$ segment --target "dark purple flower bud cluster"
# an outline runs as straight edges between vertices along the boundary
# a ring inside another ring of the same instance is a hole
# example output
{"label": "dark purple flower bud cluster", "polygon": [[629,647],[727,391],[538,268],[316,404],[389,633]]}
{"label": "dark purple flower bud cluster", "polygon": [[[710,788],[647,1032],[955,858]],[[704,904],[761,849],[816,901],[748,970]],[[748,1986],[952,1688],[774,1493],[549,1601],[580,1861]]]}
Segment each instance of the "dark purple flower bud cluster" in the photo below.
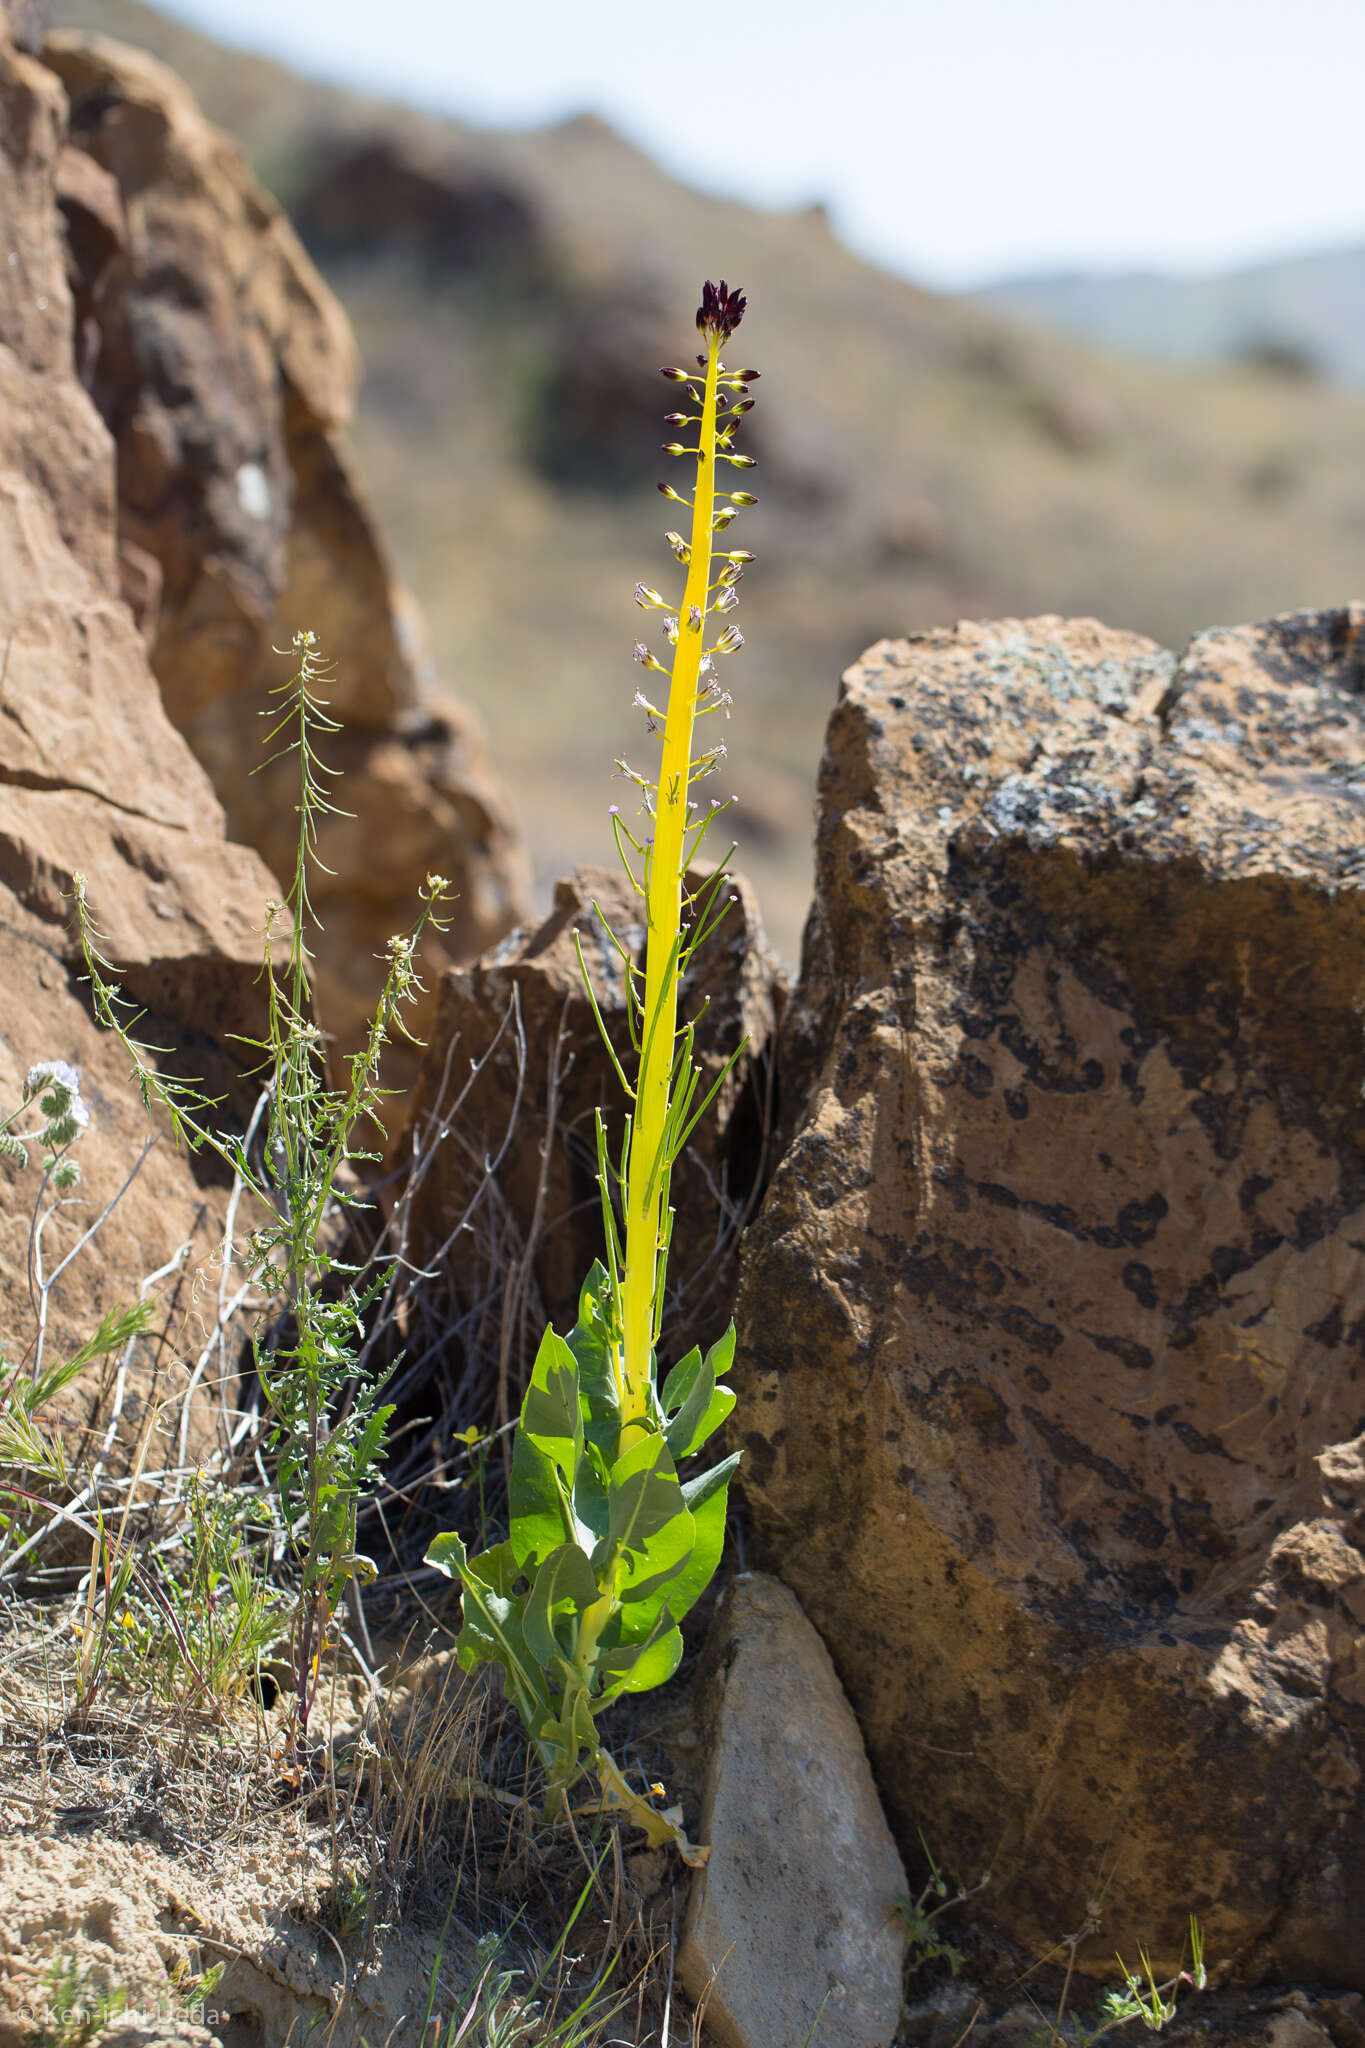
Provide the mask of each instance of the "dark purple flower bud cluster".
{"label": "dark purple flower bud cluster", "polygon": [[723,278],[718,285],[710,281],[704,282],[701,304],[697,312],[696,321],[698,330],[709,339],[714,336],[724,343],[740,325],[747,303],[745,295],[738,288],[731,292]]}

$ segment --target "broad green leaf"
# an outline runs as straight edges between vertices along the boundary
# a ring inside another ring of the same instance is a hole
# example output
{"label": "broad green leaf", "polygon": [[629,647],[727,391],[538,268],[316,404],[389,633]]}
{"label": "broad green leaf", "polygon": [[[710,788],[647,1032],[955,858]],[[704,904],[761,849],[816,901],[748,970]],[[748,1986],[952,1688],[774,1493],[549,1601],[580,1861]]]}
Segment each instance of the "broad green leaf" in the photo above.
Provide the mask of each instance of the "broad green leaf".
{"label": "broad green leaf", "polygon": [[530,1732],[535,1737],[554,1713],[537,1663],[526,1643],[517,1599],[498,1592],[474,1565],[486,1569],[503,1583],[507,1583],[506,1545],[471,1562],[459,1536],[451,1531],[434,1540],[426,1560],[461,1580],[464,1626],[457,1644],[458,1661],[467,1670],[486,1660],[500,1663],[507,1677],[508,1687]]}
{"label": "broad green leaf", "polygon": [[537,1353],[521,1413],[519,1434],[529,1435],[558,1466],[570,1491],[583,1445],[583,1423],[580,1403],[578,1365],[570,1346],[551,1328],[547,1328]]}
{"label": "broad green leaf", "polygon": [[619,1431],[619,1404],[610,1355],[611,1333],[610,1278],[599,1260],[594,1262],[581,1291],[577,1321],[566,1340],[578,1363],[581,1393],[585,1404],[587,1435],[609,1454],[614,1452]]}
{"label": "broad green leaf", "polygon": [[703,1357],[699,1347],[695,1346],[670,1371],[664,1383],[661,1396],[661,1405],[670,1422],[674,1419],[686,1401],[703,1367]]}
{"label": "broad green leaf", "polygon": [[616,1460],[612,1468],[609,1496],[609,1535],[614,1550],[626,1556],[645,1555],[650,1544],[671,1522],[686,1513],[686,1504],[663,1436],[651,1432]]}
{"label": "broad green leaf", "polygon": [[622,1692],[640,1692],[663,1684],[676,1672],[683,1653],[683,1640],[677,1626],[669,1626],[665,1632],[643,1645],[628,1645],[606,1653],[598,1661],[598,1670],[602,1675],[606,1697],[613,1697]]}
{"label": "broad green leaf", "polygon": [[724,1487],[739,1465],[743,1453],[735,1452],[705,1472],[691,1478],[683,1484],[682,1490],[686,1504],[693,1515],[719,1489]]}
{"label": "broad green leaf", "polygon": [[566,1540],[575,1540],[577,1534],[573,1514],[565,1493],[563,1475],[556,1461],[526,1431],[518,1429],[514,1435],[510,1496],[510,1538],[519,1566],[532,1570],[537,1563]]}
{"label": "broad green leaf", "polygon": [[686,1510],[675,1517],[650,1539],[642,1555],[629,1555],[618,1569],[618,1591],[622,1640],[638,1641],[647,1635],[665,1606],[672,1608],[674,1588],[688,1564],[695,1545],[695,1520]]}
{"label": "broad green leaf", "polygon": [[670,1373],[663,1389],[663,1407],[669,1418],[666,1434],[669,1450],[676,1461],[700,1449],[733,1409],[736,1397],[731,1389],[717,1385],[718,1376],[731,1364],[734,1350],[734,1325],[710,1349],[704,1361],[696,1346]]}
{"label": "broad green leaf", "polygon": [[599,1598],[599,1590],[584,1552],[575,1544],[564,1544],[549,1555],[540,1566],[525,1606],[523,1624],[527,1645],[546,1673],[552,1670],[570,1654],[556,1634],[556,1622],[571,1613],[579,1613]]}
{"label": "broad green leaf", "polygon": [[673,1621],[680,1623],[690,1611],[713,1577],[723,1551],[726,1519],[728,1472],[716,1488],[693,1510],[694,1540],[690,1554],[666,1588],[666,1604]]}
{"label": "broad green leaf", "polygon": [[590,1533],[591,1542],[584,1542],[584,1548],[590,1550],[605,1538],[609,1525],[609,1511],[610,1465],[601,1448],[589,1436],[585,1440],[584,1457],[579,1466],[573,1500],[574,1512],[580,1528],[580,1542],[584,1530]]}
{"label": "broad green leaf", "polygon": [[[468,1560],[468,1569],[496,1592],[504,1597],[512,1597],[517,1581],[522,1575],[512,1545],[508,1542],[503,1542],[480,1553]],[[432,1554],[438,1546],[434,1545],[428,1555],[429,1561],[435,1561]],[[438,1544],[449,1540],[443,1537],[436,1540]]]}

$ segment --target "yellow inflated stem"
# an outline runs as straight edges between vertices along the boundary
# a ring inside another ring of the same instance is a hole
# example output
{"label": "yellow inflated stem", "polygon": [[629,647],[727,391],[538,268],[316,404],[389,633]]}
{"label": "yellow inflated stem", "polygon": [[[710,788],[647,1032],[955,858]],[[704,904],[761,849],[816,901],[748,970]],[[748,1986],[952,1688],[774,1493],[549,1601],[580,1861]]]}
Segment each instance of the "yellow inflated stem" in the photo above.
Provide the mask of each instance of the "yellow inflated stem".
{"label": "yellow inflated stem", "polygon": [[622,1294],[623,1330],[619,1380],[622,1411],[621,1452],[630,1448],[648,1428],[656,1264],[666,1224],[663,1144],[668,1117],[676,1038],[684,852],[695,719],[712,562],[720,338],[709,334],[698,448],[689,569],[678,623],[655,808],[653,844],[647,871],[647,944],[641,1058],[627,1173],[625,1259]]}

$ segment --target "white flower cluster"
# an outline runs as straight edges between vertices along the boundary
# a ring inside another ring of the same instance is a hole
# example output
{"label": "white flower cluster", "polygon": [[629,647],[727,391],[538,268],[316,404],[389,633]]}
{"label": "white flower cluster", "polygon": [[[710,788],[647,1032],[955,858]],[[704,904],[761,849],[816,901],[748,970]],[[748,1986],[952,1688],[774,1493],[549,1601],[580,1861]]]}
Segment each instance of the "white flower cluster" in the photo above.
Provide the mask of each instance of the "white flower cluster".
{"label": "white flower cluster", "polygon": [[90,1112],[80,1093],[80,1072],[65,1060],[36,1062],[28,1071],[23,1088],[23,1106],[36,1105],[44,1120],[40,1129],[22,1136],[4,1129],[5,1153],[23,1164],[27,1164],[27,1142],[37,1142],[44,1150],[44,1167],[58,1192],[66,1192],[78,1182],[81,1173],[76,1162],[65,1156],[89,1126]]}

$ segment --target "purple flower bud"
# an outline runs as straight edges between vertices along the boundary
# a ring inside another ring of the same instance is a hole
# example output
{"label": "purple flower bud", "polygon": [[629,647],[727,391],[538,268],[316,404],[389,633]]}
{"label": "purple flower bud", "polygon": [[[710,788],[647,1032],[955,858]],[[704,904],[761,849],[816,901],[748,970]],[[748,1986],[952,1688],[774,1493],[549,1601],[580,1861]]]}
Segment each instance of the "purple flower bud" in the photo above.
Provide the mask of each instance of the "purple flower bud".
{"label": "purple flower bud", "polygon": [[684,455],[689,452],[680,442],[673,442],[668,444],[661,444],[661,450],[675,457]]}
{"label": "purple flower bud", "polygon": [[728,494],[732,503],[738,506],[755,506],[759,501],[755,495],[747,492],[737,492]]}
{"label": "purple flower bud", "polygon": [[737,289],[731,291],[723,278],[718,285],[708,280],[703,286],[702,301],[697,313],[697,328],[710,340],[726,341],[742,321],[747,302],[743,292]]}
{"label": "purple flower bud", "polygon": [[620,809],[619,805],[613,803],[609,807],[609,816],[615,816],[619,815]]}
{"label": "purple flower bud", "polygon": [[666,424],[675,425],[686,424],[689,416],[679,412],[671,412],[663,416]]}
{"label": "purple flower bud", "polygon": [[665,366],[660,369],[659,374],[668,381],[677,382],[686,382],[689,373],[680,368],[673,366]]}
{"label": "purple flower bud", "polygon": [[657,485],[658,491],[667,499],[684,504],[688,502],[669,484],[661,482]]}

